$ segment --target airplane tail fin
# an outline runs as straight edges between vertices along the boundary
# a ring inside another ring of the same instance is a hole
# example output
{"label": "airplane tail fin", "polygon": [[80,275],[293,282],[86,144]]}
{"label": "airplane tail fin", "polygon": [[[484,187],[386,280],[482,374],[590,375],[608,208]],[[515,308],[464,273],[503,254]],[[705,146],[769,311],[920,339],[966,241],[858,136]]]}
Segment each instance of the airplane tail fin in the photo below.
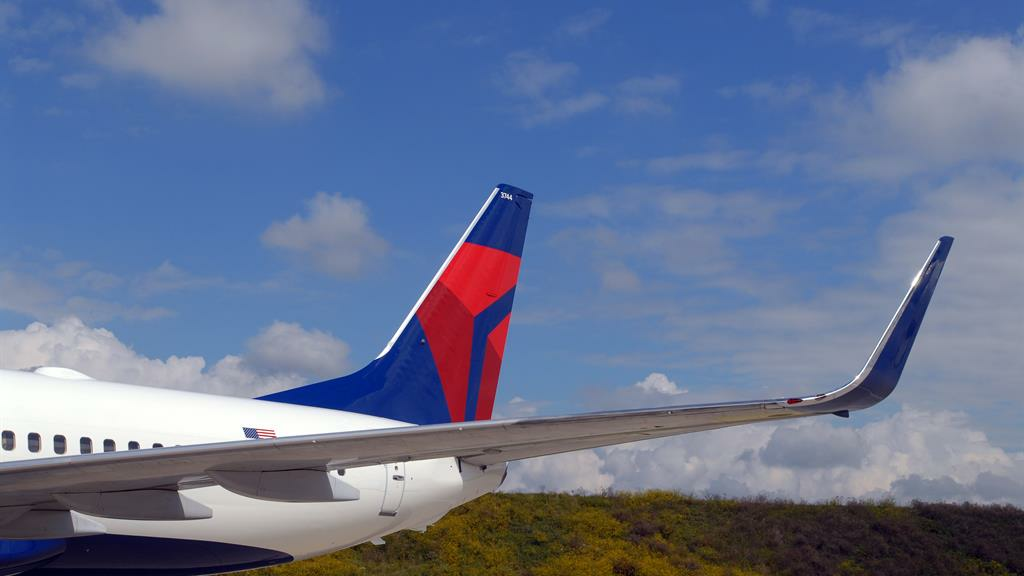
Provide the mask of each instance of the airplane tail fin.
{"label": "airplane tail fin", "polygon": [[378,357],[365,367],[353,374],[264,396],[262,400],[335,409],[374,415],[417,424],[427,424],[491,419],[533,194],[501,183],[494,190],[395,334]]}

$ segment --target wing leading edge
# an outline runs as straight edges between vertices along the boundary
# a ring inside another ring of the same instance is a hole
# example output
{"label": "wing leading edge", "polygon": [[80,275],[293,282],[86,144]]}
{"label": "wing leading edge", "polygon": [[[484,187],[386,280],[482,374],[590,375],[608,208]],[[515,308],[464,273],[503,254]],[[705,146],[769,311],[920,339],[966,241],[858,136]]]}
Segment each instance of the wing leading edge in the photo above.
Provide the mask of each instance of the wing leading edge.
{"label": "wing leading edge", "polygon": [[618,411],[562,416],[453,423],[291,437],[273,440],[239,441],[148,450],[72,456],[0,464],[0,506],[26,506],[56,500],[63,494],[194,487],[216,484],[215,477],[224,477],[226,472],[343,469],[389,462],[456,457],[473,464],[482,465],[751,423],[859,410],[876,404],[892,392],[901,374],[953,240],[945,236],[939,240],[861,372],[848,384],[829,393],[806,397]]}

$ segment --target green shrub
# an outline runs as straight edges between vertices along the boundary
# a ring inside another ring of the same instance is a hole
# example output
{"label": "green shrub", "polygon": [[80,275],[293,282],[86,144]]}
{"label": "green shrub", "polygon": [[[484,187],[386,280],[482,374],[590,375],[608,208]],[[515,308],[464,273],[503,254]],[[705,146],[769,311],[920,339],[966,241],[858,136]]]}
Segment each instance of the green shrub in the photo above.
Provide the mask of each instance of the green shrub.
{"label": "green shrub", "polygon": [[891,502],[831,502],[813,505],[757,498],[741,500],[699,499],[664,491],[586,496],[562,494],[490,494],[453,511],[425,533],[406,532],[389,536],[385,546],[365,545],[302,562],[249,572],[251,576],[417,575],[558,576],[562,575],[665,576],[678,574],[748,576],[763,574],[814,575],[925,574],[1024,575],[1024,512],[1014,507],[917,503],[900,507]]}

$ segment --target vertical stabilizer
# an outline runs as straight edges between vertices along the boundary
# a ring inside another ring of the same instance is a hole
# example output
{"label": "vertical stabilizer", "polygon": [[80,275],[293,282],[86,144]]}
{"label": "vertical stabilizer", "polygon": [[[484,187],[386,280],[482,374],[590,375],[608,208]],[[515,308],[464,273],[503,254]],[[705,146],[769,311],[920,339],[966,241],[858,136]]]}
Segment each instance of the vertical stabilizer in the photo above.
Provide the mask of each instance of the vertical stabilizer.
{"label": "vertical stabilizer", "polygon": [[260,399],[364,413],[420,424],[490,419],[492,413],[533,195],[503,183],[496,187],[393,337],[374,361],[354,374],[269,395]]}

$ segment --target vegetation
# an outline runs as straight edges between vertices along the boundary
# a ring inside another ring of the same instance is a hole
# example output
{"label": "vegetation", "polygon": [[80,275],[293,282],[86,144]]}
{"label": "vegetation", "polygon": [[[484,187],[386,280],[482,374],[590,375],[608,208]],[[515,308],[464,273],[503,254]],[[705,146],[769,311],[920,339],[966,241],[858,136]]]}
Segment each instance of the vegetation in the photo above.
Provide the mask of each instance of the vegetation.
{"label": "vegetation", "polygon": [[307,561],[249,572],[246,576],[324,575],[443,575],[546,576],[579,575],[662,576],[681,574],[733,575],[788,574],[795,575],[1024,574],[1024,511],[1013,507],[917,503],[907,507],[886,503],[833,503],[814,505],[764,500],[697,499],[673,493],[653,492],[588,497],[562,494],[492,494],[455,510],[424,533],[405,532],[389,536],[385,546],[364,545]]}

